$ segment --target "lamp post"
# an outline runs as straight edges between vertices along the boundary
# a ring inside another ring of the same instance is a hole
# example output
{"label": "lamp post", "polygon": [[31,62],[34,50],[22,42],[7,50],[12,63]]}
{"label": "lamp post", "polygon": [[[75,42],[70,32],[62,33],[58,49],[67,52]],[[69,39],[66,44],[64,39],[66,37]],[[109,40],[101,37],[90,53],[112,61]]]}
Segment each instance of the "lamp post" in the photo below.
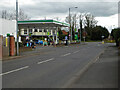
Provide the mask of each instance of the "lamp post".
{"label": "lamp post", "polygon": [[18,27],[18,0],[16,0],[16,38],[17,44],[16,53],[18,57],[19,54],[19,40]]}
{"label": "lamp post", "polygon": [[70,11],[70,7],[69,9],[69,26],[70,24],[69,29],[69,39],[71,42],[71,36],[70,32],[71,26],[71,22]]}
{"label": "lamp post", "polygon": [[[71,43],[72,41],[72,29],[71,20],[70,9],[72,8],[69,8],[69,25],[70,23],[69,30],[69,39]],[[77,8],[79,7],[75,7],[73,8]],[[71,30],[70,31],[70,29],[71,29]]]}

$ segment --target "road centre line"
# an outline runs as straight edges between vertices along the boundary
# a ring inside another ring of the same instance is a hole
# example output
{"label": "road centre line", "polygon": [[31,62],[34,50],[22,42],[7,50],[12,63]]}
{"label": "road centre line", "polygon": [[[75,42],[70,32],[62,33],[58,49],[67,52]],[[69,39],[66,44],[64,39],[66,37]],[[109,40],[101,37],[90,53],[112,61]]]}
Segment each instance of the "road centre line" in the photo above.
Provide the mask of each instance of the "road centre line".
{"label": "road centre line", "polygon": [[47,62],[54,60],[54,58],[53,58],[43,61],[37,63],[37,64],[41,64]]}
{"label": "road centre line", "polygon": [[71,54],[72,53],[68,53],[64,55],[61,56],[67,56]]}
{"label": "road centre line", "polygon": [[74,51],[76,52],[72,52],[74,53],[78,53],[80,51]]}
{"label": "road centre line", "polygon": [[17,69],[10,71],[3,73],[0,74],[0,76],[1,76],[11,73],[22,70],[28,68],[30,66],[27,66]]}

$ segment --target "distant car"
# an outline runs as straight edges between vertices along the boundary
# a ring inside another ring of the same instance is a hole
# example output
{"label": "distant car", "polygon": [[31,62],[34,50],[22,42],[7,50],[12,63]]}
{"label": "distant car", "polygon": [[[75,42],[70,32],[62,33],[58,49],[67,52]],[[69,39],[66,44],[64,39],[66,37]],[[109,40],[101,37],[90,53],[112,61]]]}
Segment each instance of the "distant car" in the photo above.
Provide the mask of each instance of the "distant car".
{"label": "distant car", "polygon": [[43,44],[43,41],[41,40],[35,40],[35,42],[34,40],[35,44]]}
{"label": "distant car", "polygon": [[35,44],[39,44],[38,40],[34,40]]}

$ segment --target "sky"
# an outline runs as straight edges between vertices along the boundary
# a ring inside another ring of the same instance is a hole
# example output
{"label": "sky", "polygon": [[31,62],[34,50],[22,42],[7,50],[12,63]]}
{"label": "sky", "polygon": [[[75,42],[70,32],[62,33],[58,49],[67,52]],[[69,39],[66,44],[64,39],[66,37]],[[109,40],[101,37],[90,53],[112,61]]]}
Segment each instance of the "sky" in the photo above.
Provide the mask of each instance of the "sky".
{"label": "sky", "polygon": [[[21,8],[30,18],[35,20],[36,19],[50,19],[54,18],[59,17],[61,21],[64,21],[65,17],[68,16],[68,9],[71,8],[71,13],[88,13],[88,12],[95,16],[95,18],[98,22],[98,25],[105,26],[110,32],[112,28],[114,28],[118,27],[118,0],[100,0],[102,1],[96,0],[64,0],[32,0],[18,0],[19,4],[19,8]],[[15,11],[15,8],[16,0],[1,0],[0,3],[0,13],[2,10]],[[79,8],[73,8],[77,6]]]}

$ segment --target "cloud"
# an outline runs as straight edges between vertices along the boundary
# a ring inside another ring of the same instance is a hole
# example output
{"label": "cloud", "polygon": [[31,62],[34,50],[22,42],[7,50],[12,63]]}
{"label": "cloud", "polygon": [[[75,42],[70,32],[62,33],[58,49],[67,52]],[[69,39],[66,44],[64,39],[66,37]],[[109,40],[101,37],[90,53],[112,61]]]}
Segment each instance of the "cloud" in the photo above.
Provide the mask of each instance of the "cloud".
{"label": "cloud", "polygon": [[[118,8],[117,4],[118,6],[117,2],[42,2],[38,0],[24,0],[26,1],[22,0],[19,0],[19,8],[21,8],[28,14],[33,18],[39,16],[43,16],[56,15],[61,14],[65,15],[68,14],[68,8],[76,6],[79,8],[76,10],[72,8],[71,11],[71,12],[75,12],[74,11],[83,13],[86,12],[90,12],[95,16],[108,16],[116,14],[118,10],[116,9]],[[0,4],[0,10],[5,9],[11,10],[15,10],[15,0],[6,0],[2,2],[4,4]]]}
{"label": "cloud", "polygon": [[109,31],[110,33],[111,31],[111,29],[114,28],[118,27],[118,14],[114,14],[116,15],[112,15],[108,17],[96,17],[96,20],[98,20],[98,25],[100,25],[106,27]]}
{"label": "cloud", "polygon": [[[65,0],[34,0],[18,0],[19,2],[19,8],[23,9],[26,14],[33,19],[37,19],[46,18],[44,17],[49,18],[59,17],[63,20],[68,14],[68,9],[71,8],[71,13],[76,12],[86,13],[89,12],[94,15],[99,22],[98,24],[103,26],[110,27],[110,25],[115,24],[115,25],[117,24],[115,20],[119,20],[117,19],[116,19],[118,11],[118,1],[120,0],[100,0],[102,1],[96,0]],[[0,3],[0,12],[5,9],[6,10],[11,11],[15,11],[15,6],[16,2],[15,1],[17,0],[1,0]],[[76,9],[71,7],[75,7],[75,6],[79,7]]]}
{"label": "cloud", "polygon": [[96,2],[80,2],[74,3],[76,2],[72,3],[74,2],[58,2],[60,3],[56,2],[38,2],[38,3],[31,5],[24,5],[20,6],[20,8],[24,9],[25,12],[31,16],[29,17],[33,17],[32,18],[40,16],[40,17],[42,16],[46,17],[44,16],[49,16],[54,15],[52,16],[67,15],[68,13],[68,8],[76,6],[79,8],[77,9],[71,8],[71,13],[75,11],[77,12],[86,13],[84,12],[89,12],[95,16],[108,16],[113,15],[118,13],[117,7],[118,9],[118,7],[116,2],[100,2],[102,3],[98,2],[100,3]]}

